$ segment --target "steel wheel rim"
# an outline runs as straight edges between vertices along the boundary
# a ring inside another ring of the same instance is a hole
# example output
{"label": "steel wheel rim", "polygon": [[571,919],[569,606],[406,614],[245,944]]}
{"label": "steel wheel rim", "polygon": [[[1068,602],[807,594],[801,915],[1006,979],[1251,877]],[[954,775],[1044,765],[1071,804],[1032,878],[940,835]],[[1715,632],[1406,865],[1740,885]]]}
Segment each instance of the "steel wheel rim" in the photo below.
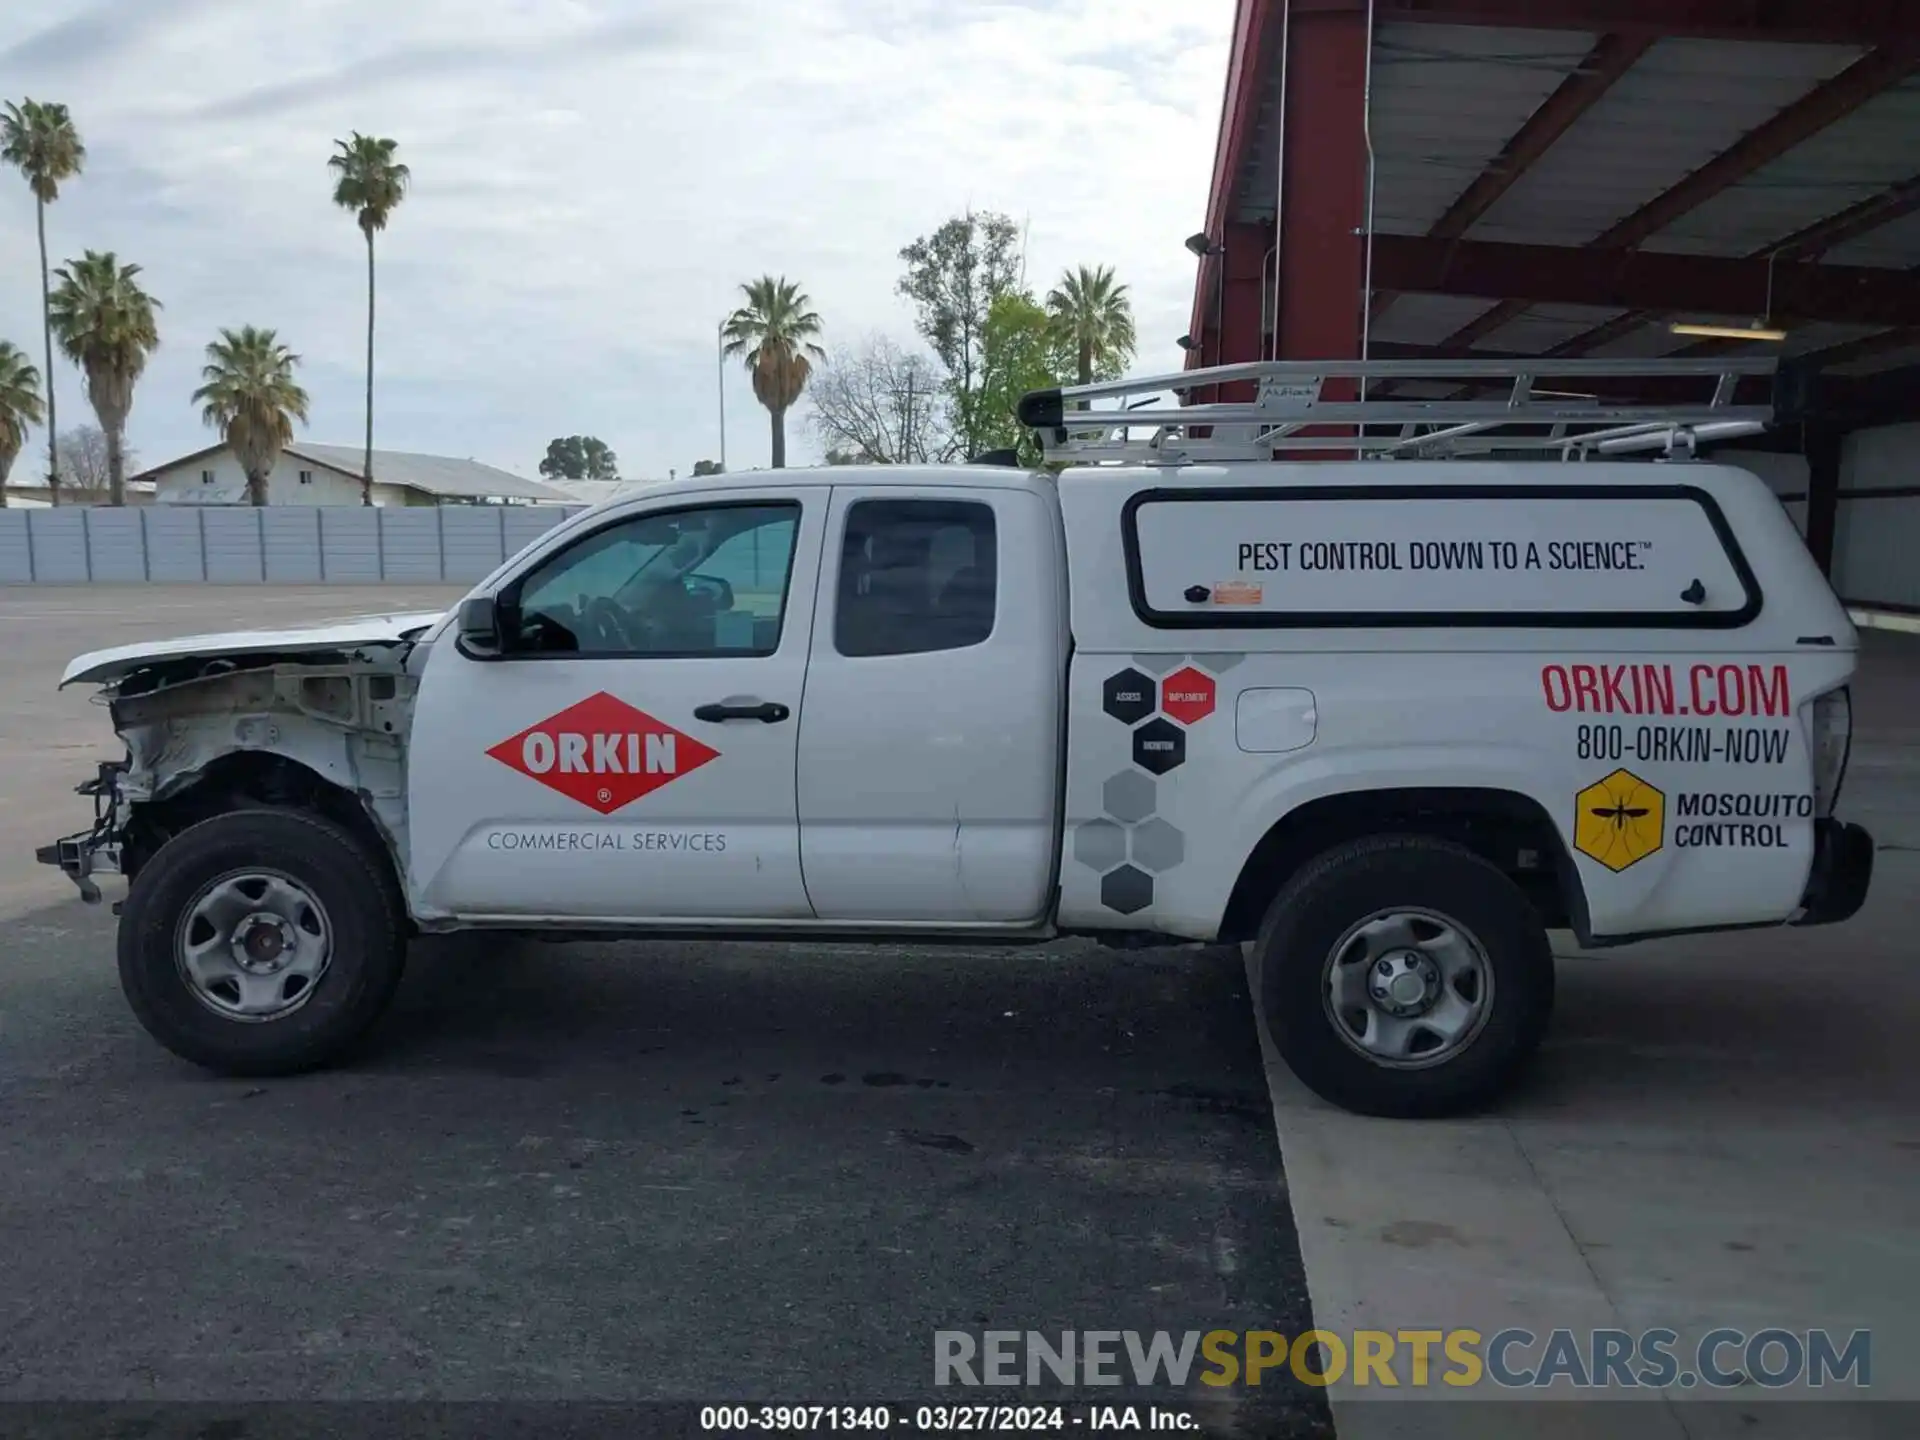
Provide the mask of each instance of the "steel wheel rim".
{"label": "steel wheel rim", "polygon": [[184,985],[199,1003],[225,1020],[260,1023],[284,1018],[307,1004],[332,960],[332,929],[326,909],[307,887],[281,871],[256,867],[227,872],[204,885],[185,908],[175,936],[175,962]]}
{"label": "steel wheel rim", "polygon": [[1322,999],[1328,1020],[1347,1047],[1384,1069],[1411,1070],[1431,1068],[1454,1059],[1475,1041],[1493,1012],[1495,976],[1484,948],[1468,928],[1445,914],[1415,907],[1396,907],[1375,912],[1350,927],[1331,948],[1323,965]]}

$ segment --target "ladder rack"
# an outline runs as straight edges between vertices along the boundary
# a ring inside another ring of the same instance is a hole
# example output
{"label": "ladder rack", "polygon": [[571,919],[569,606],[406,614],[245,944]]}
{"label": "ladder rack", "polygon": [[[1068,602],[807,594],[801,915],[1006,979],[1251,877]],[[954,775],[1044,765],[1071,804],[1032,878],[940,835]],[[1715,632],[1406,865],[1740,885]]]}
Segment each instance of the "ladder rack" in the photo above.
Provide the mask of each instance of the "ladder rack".
{"label": "ladder rack", "polygon": [[[1698,443],[1761,433],[1776,419],[1775,395],[1765,404],[1735,403],[1741,379],[1778,376],[1779,359],[1767,356],[1665,360],[1559,359],[1516,360],[1271,361],[1200,368],[1174,374],[1030,392],[1018,404],[1019,421],[1037,432],[1048,460],[1160,465],[1235,460],[1266,460],[1295,451],[1385,459],[1430,459],[1512,452],[1556,454],[1563,459],[1648,451],[1691,458]],[[1245,402],[1156,405],[1153,397],[1240,382],[1257,383],[1257,399]],[[1464,394],[1425,399],[1367,392],[1387,384],[1449,387]],[[1660,404],[1606,397],[1632,394],[1647,383],[1672,394]],[[1604,380],[1591,394],[1579,393],[1577,381]],[[1574,388],[1538,388],[1542,379]],[[1116,408],[1094,408],[1101,401],[1120,402]],[[1329,384],[1345,387],[1330,399]]]}

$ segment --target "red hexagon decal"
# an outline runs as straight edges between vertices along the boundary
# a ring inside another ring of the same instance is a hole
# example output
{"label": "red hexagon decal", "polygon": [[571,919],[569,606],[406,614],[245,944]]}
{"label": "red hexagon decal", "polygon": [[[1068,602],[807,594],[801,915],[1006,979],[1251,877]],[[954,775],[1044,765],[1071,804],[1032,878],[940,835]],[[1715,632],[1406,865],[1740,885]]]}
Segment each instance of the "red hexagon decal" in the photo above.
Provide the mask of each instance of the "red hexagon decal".
{"label": "red hexagon decal", "polygon": [[719,752],[608,693],[600,692],[522,731],[488,750],[487,755],[605,816],[717,758]]}
{"label": "red hexagon decal", "polygon": [[1161,684],[1161,709],[1164,714],[1185,725],[1191,725],[1211,714],[1216,706],[1216,681],[1191,666],[1180,669],[1165,677]]}

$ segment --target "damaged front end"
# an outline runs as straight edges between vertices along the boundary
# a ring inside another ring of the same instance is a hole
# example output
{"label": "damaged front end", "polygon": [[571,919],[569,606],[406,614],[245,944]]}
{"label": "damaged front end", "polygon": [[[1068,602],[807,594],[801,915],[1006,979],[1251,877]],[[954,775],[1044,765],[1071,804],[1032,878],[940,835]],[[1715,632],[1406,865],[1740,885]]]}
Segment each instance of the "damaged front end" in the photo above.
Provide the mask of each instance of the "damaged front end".
{"label": "damaged front end", "polygon": [[76,787],[77,794],[91,797],[95,807],[92,827],[35,850],[38,862],[58,867],[73,880],[86,904],[98,904],[103,895],[91,877],[97,873],[121,873],[121,835],[123,824],[119,814],[120,779],[130,766],[128,761],[101,762],[98,775]]}
{"label": "damaged front end", "polygon": [[102,899],[95,875],[120,874],[131,880],[170,838],[193,825],[232,810],[264,806],[302,809],[335,819],[389,858],[402,885],[406,850],[406,753],[416,682],[407,664],[414,647],[410,638],[331,651],[260,651],[229,655],[167,656],[118,676],[101,688],[116,732],[127,743],[126,759],[100,765],[99,773],[76,789],[94,801],[93,825],[37,850],[37,858],[64,871],[89,905]]}

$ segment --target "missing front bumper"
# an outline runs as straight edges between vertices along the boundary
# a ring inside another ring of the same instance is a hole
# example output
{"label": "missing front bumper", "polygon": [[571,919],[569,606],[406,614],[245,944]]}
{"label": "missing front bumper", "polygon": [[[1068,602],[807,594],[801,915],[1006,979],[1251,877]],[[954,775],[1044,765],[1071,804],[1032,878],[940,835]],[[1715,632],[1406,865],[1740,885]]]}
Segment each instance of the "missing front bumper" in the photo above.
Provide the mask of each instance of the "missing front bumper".
{"label": "missing front bumper", "polygon": [[76,787],[76,793],[88,796],[94,800],[94,823],[89,830],[64,837],[47,846],[38,847],[35,853],[37,861],[60,868],[76,885],[85,904],[98,904],[103,896],[91,877],[99,873],[121,874],[121,846],[116,817],[119,779],[126,769],[125,762],[105,762],[96,777]]}

